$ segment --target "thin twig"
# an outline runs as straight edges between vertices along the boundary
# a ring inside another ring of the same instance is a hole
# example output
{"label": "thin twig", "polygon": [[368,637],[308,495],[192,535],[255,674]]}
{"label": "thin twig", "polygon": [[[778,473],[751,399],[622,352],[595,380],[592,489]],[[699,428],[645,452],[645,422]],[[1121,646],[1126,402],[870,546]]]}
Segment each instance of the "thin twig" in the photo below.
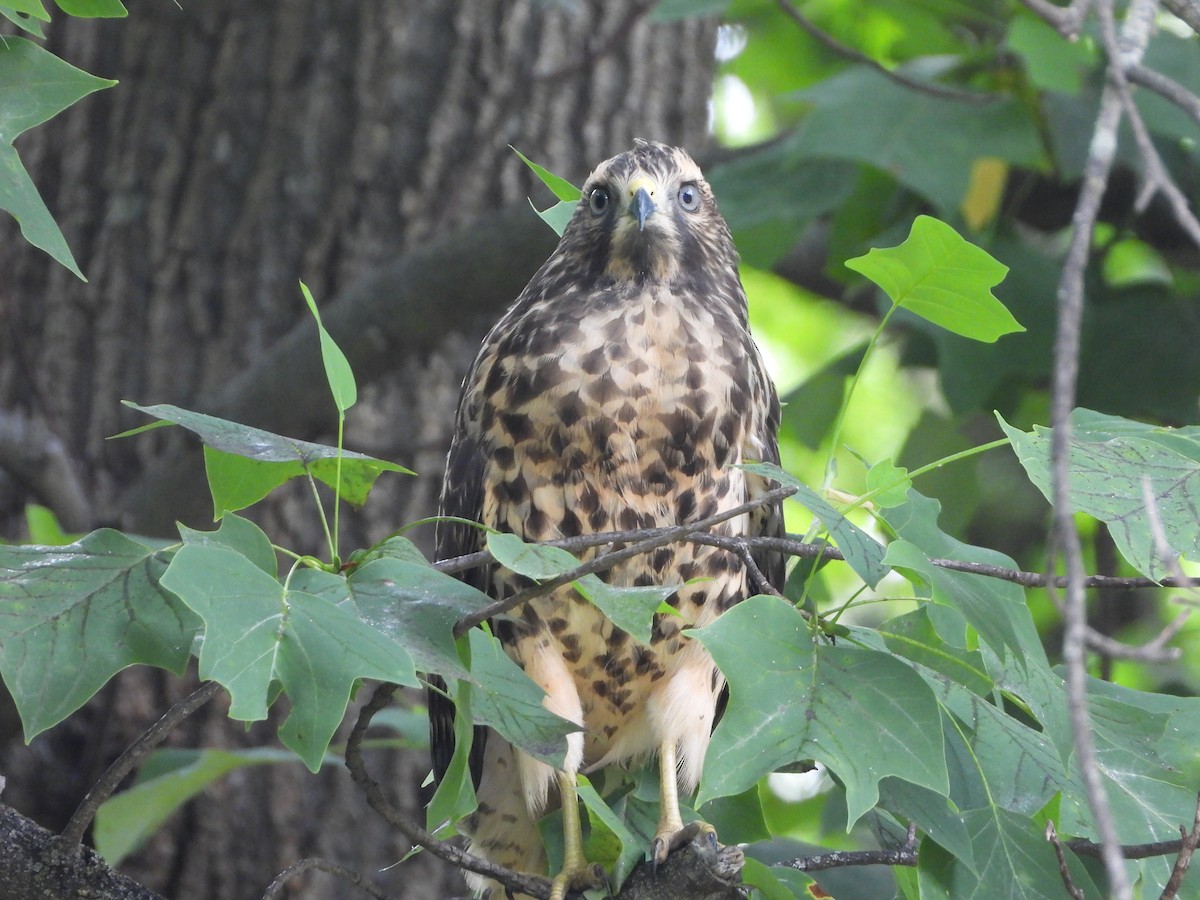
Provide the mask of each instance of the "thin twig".
{"label": "thin twig", "polygon": [[394,684],[379,684],[370,701],[363,706],[347,742],[345,757],[345,763],[354,781],[364,793],[371,808],[413,843],[455,866],[489,877],[516,891],[543,900],[548,900],[550,893],[550,880],[536,876],[514,872],[438,838],[406,818],[385,796],[380,786],[367,771],[362,754],[362,743],[374,715],[388,704],[397,688]]}
{"label": "thin twig", "polygon": [[1182,109],[1200,125],[1200,98],[1178,82],[1152,69],[1140,64],[1127,66],[1125,74],[1128,80],[1153,91]]}
{"label": "thin twig", "polygon": [[994,102],[998,97],[992,94],[943,86],[907,76],[903,73],[888,68],[864,53],[843,43],[819,27],[789,0],[777,0],[779,8],[797,24],[821,44],[842,58],[867,66],[892,81],[909,89],[943,99],[981,104]]}
{"label": "thin twig", "polygon": [[[805,542],[800,534],[792,534],[781,538],[761,536],[729,536],[694,532],[675,539],[681,542],[697,543],[720,547],[736,553],[742,548],[749,550],[764,549],[802,558],[821,557],[832,560],[845,560],[841,551],[823,542]],[[1003,580],[1031,588],[1066,587],[1067,577],[954,559],[934,558],[929,562],[936,567]],[[625,531],[600,533],[546,541],[544,545],[557,547],[574,552],[614,543],[641,542],[667,534],[670,528],[648,528]],[[1200,577],[1172,577],[1160,578],[1090,575],[1083,580],[1085,588],[1141,589],[1167,587],[1200,588]],[[494,563],[494,559],[488,550],[483,550],[436,562],[431,565],[440,572],[451,574]]]}
{"label": "thin twig", "polygon": [[1188,25],[1195,32],[1200,33],[1200,2],[1196,0],[1163,0],[1163,4],[1170,12]]}
{"label": "thin twig", "polygon": [[1194,853],[1200,841],[1200,795],[1198,798],[1192,828],[1190,832],[1181,825],[1180,830],[1182,837],[1182,845],[1172,870],[1171,875],[1160,896],[1160,900],[1174,900],[1187,873]]}
{"label": "thin twig", "polygon": [[1200,248],[1200,221],[1192,211],[1188,200],[1168,173],[1132,95],[1126,73],[1129,68],[1140,65],[1153,25],[1157,4],[1154,0],[1142,0],[1129,5],[1119,39],[1108,2],[1100,5],[1101,36],[1109,61],[1109,82],[1118,94],[1144,165],[1144,182],[1135,203],[1135,210],[1143,212],[1155,194],[1162,194],[1166,199],[1177,222],[1191,238],[1194,244]]}
{"label": "thin twig", "polygon": [[121,753],[84,797],[61,833],[59,838],[66,846],[74,846],[80,843],[99,806],[110,797],[124,779],[150,751],[160,744],[172,730],[214,696],[221,688],[216,682],[206,682],[186,697],[176,703],[157,721]]}
{"label": "thin twig", "polygon": [[662,529],[655,535],[640,542],[613,552],[599,556],[561,575],[520,591],[508,598],[488,605],[461,619],[455,626],[454,635],[460,636],[479,624],[533,599],[550,593],[586,575],[608,570],[619,563],[663,546],[680,541],[692,535],[765,505],[782,500],[797,491],[794,487],[780,487],[766,492],[755,498],[723,512],[687,525],[674,526]]}
{"label": "thin twig", "polygon": [[333,875],[351,883],[377,900],[392,900],[392,896],[376,886],[360,873],[327,859],[316,857],[309,857],[299,860],[280,872],[268,887],[263,896],[263,900],[273,900],[281,896],[286,884],[292,877],[314,869]]}
{"label": "thin twig", "polygon": [[1075,0],[1067,7],[1060,7],[1047,0],[1022,0],[1023,4],[1057,30],[1061,36],[1073,41],[1078,38],[1084,21],[1093,0]]}
{"label": "thin twig", "polygon": [[1085,900],[1085,893],[1075,885],[1071,877],[1063,849],[1052,821],[1048,820],[1045,827],[1045,837],[1053,846],[1059,865],[1060,876],[1070,896],[1076,900]]}
{"label": "thin twig", "polygon": [[[1084,302],[1084,273],[1088,260],[1093,231],[1116,153],[1119,126],[1124,106],[1119,86],[1125,82],[1117,69],[1126,62],[1140,62],[1137,46],[1130,46],[1120,60],[1109,56],[1108,73],[1085,164],[1083,183],[1073,215],[1071,239],[1057,292],[1058,318],[1054,347],[1052,407],[1051,473],[1054,537],[1065,564],[1067,578],[1063,645],[1069,714],[1078,762],[1087,798],[1103,846],[1103,859],[1114,898],[1128,900],[1132,894],[1111,811],[1099,770],[1087,706],[1087,626],[1080,541],[1071,512],[1069,461],[1072,426],[1069,416],[1075,404]],[[1111,0],[1099,0],[1100,16],[1112,20]],[[1128,16],[1141,15],[1133,9],[1141,0],[1134,0]],[[1045,17],[1047,10],[1036,10]]]}

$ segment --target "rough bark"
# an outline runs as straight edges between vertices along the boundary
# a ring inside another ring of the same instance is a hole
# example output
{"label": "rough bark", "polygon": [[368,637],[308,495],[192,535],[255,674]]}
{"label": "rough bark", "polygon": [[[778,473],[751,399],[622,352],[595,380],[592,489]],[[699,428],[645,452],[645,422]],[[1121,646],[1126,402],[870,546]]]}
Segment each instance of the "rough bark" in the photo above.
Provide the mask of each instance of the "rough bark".
{"label": "rough bark", "polygon": [[[312,339],[295,335],[306,316],[295,281],[303,278],[328,308],[338,336],[361,366],[364,403],[350,416],[349,445],[409,465],[425,477],[386,479],[366,513],[347,524],[346,546],[362,545],[432,510],[458,383],[481,332],[536,266],[553,236],[497,218],[498,257],[455,254],[452,233],[494,211],[519,209],[527,193],[549,202],[506,145],[512,144],[573,180],[639,136],[698,146],[705,134],[715,29],[711,22],[653,23],[644,1],[547,3],[542,0],[398,0],[386,3],[215,0],[200,4],[145,3],[123,21],[56,21],[48,47],[82,69],[122,81],[24,137],[19,148],[91,282],[84,284],[20,241],[11,222],[0,221],[0,412],[36,423],[69,454],[92,506],[89,525],[112,522],[163,533],[176,517],[204,525],[194,486],[177,506],[174,487],[203,473],[177,469],[154,487],[144,473],[169,465],[183,437],[166,432],[115,442],[103,438],[141,422],[119,399],[217,409],[309,439],[328,438],[334,419],[313,362],[297,363]],[[304,856],[321,855],[363,870],[399,897],[461,894],[458,876],[424,855],[388,870],[409,848],[373,818],[342,770],[332,767],[312,777],[297,764],[236,771],[183,810],[123,868],[148,888],[179,900],[257,898],[276,872]],[[26,748],[1,714],[0,768],[8,777],[6,800],[50,829],[60,828],[92,780],[135,734],[193,685],[128,670],[79,713]],[[214,702],[180,729],[173,745],[231,747],[272,743],[277,720],[243,731]],[[255,513],[277,540],[304,550],[319,550],[307,496],[293,493]],[[428,297],[413,260],[421,254],[474,280],[495,278],[485,303],[463,310],[452,296]],[[372,765],[402,807],[417,814],[427,760],[415,752],[380,753]],[[39,497],[30,479],[11,473],[0,479],[0,533],[17,538],[20,508]],[[319,872],[297,877],[289,897],[342,896],[347,889]]]}

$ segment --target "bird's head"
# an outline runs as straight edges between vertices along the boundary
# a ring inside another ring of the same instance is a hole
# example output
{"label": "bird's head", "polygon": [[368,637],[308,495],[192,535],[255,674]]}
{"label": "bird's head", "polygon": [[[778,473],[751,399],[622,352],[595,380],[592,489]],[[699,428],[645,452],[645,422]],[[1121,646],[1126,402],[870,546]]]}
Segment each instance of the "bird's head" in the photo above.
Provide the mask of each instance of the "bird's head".
{"label": "bird's head", "polygon": [[584,260],[586,269],[599,279],[615,282],[673,282],[718,274],[715,270],[736,271],[737,258],[727,225],[719,213],[713,195],[698,166],[684,150],[639,139],[633,148],[600,164],[586,180],[579,205],[563,237],[560,252]]}

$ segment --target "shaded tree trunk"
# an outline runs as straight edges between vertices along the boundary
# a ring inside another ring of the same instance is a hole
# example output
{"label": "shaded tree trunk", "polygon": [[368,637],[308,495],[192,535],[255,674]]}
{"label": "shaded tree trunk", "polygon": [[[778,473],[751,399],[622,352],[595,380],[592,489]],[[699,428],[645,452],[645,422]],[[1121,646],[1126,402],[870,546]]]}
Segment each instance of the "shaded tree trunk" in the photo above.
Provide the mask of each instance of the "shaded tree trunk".
{"label": "shaded tree trunk", "polygon": [[[549,203],[508,143],[574,180],[639,136],[695,146],[704,141],[716,29],[712,22],[653,23],[644,0],[574,3],[419,0],[379,3],[217,0],[200,4],[138,6],[125,21],[60,21],[52,29],[49,48],[87,71],[122,81],[24,138],[20,149],[90,281],[84,284],[20,241],[10,220],[0,223],[0,412],[36,424],[60,439],[81,477],[90,515],[73,514],[70,524],[82,530],[106,523],[161,533],[177,518],[207,528],[202,468],[154,482],[147,474],[178,458],[185,436],[167,431],[113,443],[103,438],[143,421],[118,404],[122,398],[217,410],[253,396],[243,420],[310,439],[329,439],[335,416],[314,368],[269,379],[257,369],[307,317],[295,282],[302,277],[331,310],[373,291],[368,318],[338,327],[352,358],[366,359],[364,403],[350,415],[349,446],[411,466],[424,477],[383,482],[365,513],[347,524],[345,547],[376,540],[406,521],[432,513],[459,381],[479,336],[549,250],[554,238],[529,216],[480,219],[491,211],[516,209],[528,194]],[[312,777],[298,765],[246,768],[228,776],[187,807],[122,868],[147,886],[175,900],[257,898],[276,872],[305,855],[324,855],[369,873],[398,896],[429,897],[463,893],[458,876],[424,855],[382,872],[409,848],[374,819],[339,766]],[[137,670],[123,673],[82,712],[25,748],[0,701],[0,770],[7,776],[6,801],[51,829],[59,828],[99,771],[189,685]],[[178,746],[229,747],[275,743],[273,724],[231,727],[220,699],[192,718],[170,742]],[[320,553],[310,498],[298,490],[252,513],[279,543]],[[418,818],[426,755],[414,752],[376,752],[375,773]],[[455,270],[423,283],[435,302],[414,303],[404,260],[433,246],[462,247],[456,263],[472,295],[457,295]],[[11,473],[0,478],[0,528],[16,540],[23,504],[44,500],[35,483]],[[493,249],[494,278],[473,270],[472,222],[496,222],[523,250]],[[316,873],[298,878],[292,897],[347,896],[353,890]]]}

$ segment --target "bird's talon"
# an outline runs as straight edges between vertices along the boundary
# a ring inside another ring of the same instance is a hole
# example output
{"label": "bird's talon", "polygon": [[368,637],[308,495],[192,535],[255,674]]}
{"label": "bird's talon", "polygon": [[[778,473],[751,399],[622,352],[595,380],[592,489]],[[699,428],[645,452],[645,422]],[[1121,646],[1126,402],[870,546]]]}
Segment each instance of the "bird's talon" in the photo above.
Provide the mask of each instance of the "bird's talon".
{"label": "bird's talon", "polygon": [[704,842],[714,851],[720,847],[715,828],[706,822],[695,820],[677,829],[660,831],[655,837],[652,847],[652,863],[654,867],[666,861],[670,853],[686,845],[699,837]]}
{"label": "bird's talon", "polygon": [[596,888],[607,886],[607,876],[601,864],[588,864],[585,860],[564,868],[552,881],[550,900],[565,900],[572,892],[580,892]]}

